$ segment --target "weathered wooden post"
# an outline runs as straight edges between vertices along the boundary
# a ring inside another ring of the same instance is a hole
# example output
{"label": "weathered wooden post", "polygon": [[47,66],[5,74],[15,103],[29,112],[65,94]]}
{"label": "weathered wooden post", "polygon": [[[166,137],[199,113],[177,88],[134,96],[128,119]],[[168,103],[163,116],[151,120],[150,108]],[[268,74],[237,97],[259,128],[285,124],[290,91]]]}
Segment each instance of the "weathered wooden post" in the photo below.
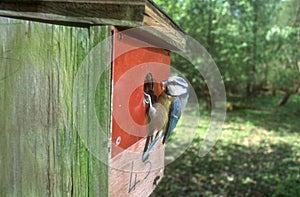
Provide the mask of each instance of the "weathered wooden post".
{"label": "weathered wooden post", "polygon": [[[152,156],[144,163],[141,158],[147,130],[138,130],[138,135],[127,131],[126,126],[130,126],[126,110],[138,125],[146,125],[146,108],[143,104],[143,80],[150,71],[157,80],[167,79],[170,70],[164,66],[160,69],[152,64],[170,65],[170,51],[160,48],[157,44],[180,48],[184,43],[175,33],[179,29],[174,22],[151,1],[140,0],[128,1],[123,0],[113,1],[95,0],[91,1],[69,0],[1,0],[0,6],[0,196],[148,196],[153,190],[163,174],[163,148],[160,149],[161,157],[156,158]],[[168,31],[151,32],[143,30],[133,34],[120,31],[143,25],[148,26],[152,25],[168,28]],[[133,80],[138,85],[128,97],[124,96]],[[138,66],[138,75],[126,77],[126,73]],[[128,106],[122,106],[125,98]],[[161,39],[159,35],[163,35],[166,39]],[[139,45],[145,42],[149,45]]]}

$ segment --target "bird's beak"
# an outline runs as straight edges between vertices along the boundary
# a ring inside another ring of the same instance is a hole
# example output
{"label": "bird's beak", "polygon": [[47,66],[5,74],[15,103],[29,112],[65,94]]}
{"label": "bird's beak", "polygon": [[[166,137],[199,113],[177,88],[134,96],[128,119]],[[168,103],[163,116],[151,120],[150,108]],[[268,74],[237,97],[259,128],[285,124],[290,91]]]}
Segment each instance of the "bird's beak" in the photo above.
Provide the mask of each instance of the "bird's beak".
{"label": "bird's beak", "polygon": [[160,84],[161,87],[163,91],[166,90],[167,82],[168,81],[162,81]]}

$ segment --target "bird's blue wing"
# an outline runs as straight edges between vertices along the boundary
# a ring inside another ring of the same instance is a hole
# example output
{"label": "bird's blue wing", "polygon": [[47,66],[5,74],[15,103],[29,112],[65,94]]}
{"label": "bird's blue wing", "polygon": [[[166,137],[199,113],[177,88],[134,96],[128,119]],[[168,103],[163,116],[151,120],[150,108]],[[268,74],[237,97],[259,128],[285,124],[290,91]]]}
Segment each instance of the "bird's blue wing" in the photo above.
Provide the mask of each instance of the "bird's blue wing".
{"label": "bird's blue wing", "polygon": [[168,138],[173,132],[177,124],[179,119],[180,119],[181,113],[181,102],[179,98],[176,98],[172,103],[170,107],[169,118],[168,125],[166,129],[165,134],[163,141],[164,144],[165,142]]}
{"label": "bird's blue wing", "polygon": [[148,148],[144,153],[142,159],[144,161],[147,159],[150,153],[150,152],[161,137],[163,137],[163,144],[173,132],[176,126],[181,115],[181,102],[179,98],[176,98],[172,103],[170,107],[169,118],[168,125],[164,134],[164,136],[163,135],[163,133],[152,142]]}
{"label": "bird's blue wing", "polygon": [[142,160],[143,162],[148,159],[150,152],[159,140],[160,139],[163,137],[163,133],[161,134],[156,138],[153,140],[153,142],[148,146],[146,151],[144,151],[142,158]]}

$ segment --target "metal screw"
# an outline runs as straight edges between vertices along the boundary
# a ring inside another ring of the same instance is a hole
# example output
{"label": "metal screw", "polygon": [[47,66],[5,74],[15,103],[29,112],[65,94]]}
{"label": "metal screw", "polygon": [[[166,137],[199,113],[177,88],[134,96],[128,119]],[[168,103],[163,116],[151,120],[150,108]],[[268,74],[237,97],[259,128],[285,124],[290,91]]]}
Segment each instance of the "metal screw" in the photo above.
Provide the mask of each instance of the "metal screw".
{"label": "metal screw", "polygon": [[115,143],[117,147],[119,145],[121,141],[121,137],[119,135],[116,139]]}

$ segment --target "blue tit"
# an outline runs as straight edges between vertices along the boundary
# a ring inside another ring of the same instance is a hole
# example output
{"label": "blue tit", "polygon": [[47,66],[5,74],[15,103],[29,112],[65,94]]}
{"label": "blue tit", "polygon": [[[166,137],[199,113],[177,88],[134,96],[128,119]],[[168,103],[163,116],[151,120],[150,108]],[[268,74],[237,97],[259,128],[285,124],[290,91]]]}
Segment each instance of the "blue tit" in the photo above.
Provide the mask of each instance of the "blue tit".
{"label": "blue tit", "polygon": [[182,112],[186,105],[188,100],[189,95],[188,88],[188,83],[181,77],[175,76],[169,78],[161,83],[162,89],[163,89],[163,93],[159,96],[158,101],[160,103],[165,106],[168,112],[168,120],[166,123],[164,129],[163,127],[164,137],[162,143],[164,144],[165,142],[168,138],[173,132],[181,116]]}
{"label": "blue tit", "polygon": [[[169,77],[168,80],[161,82],[162,92],[159,96],[156,103],[152,104],[151,101],[151,96],[146,94],[145,95],[147,103],[149,103],[148,115],[149,119],[149,133],[147,138],[143,156],[143,162],[147,159],[151,150],[154,146],[159,140],[159,139],[163,137],[163,145],[167,139],[172,133],[174,130],[181,115],[182,111],[187,103],[189,95],[188,92],[188,83],[181,77],[176,76],[174,77]],[[155,131],[157,131],[155,139],[153,141],[153,136]]]}

